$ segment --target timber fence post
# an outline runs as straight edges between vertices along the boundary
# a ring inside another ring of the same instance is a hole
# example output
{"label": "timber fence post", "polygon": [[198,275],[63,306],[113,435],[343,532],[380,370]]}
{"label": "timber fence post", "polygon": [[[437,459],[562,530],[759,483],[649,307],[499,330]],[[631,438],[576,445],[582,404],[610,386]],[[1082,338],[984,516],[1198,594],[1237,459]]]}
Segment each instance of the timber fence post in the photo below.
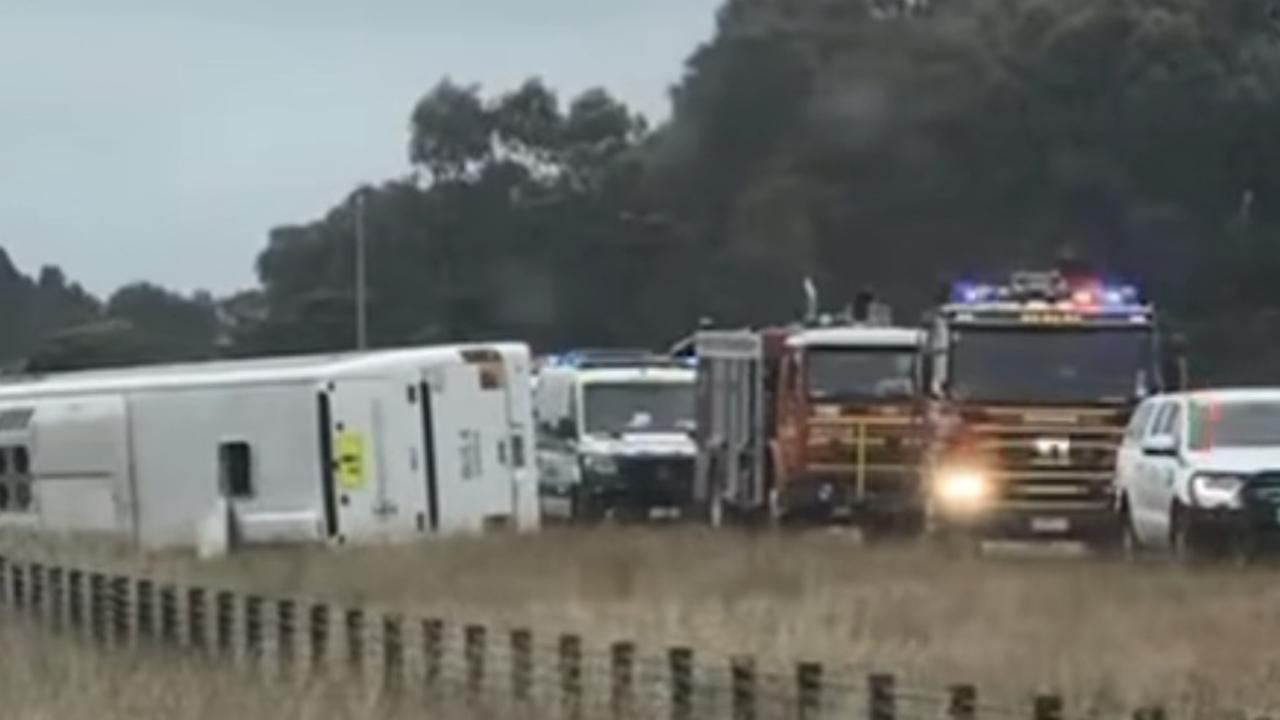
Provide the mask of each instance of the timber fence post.
{"label": "timber fence post", "polygon": [[694,650],[686,647],[676,647],[668,650],[670,714],[671,720],[692,720],[693,714]]}
{"label": "timber fence post", "polygon": [[329,606],[323,603],[313,603],[310,607],[308,618],[308,640],[310,659],[310,672],[317,673],[325,669],[329,660],[331,641],[331,612]]}
{"label": "timber fence post", "polygon": [[1159,706],[1141,707],[1134,711],[1133,716],[1133,720],[1165,720],[1166,716],[1164,708]]}
{"label": "timber fence post", "polygon": [[975,720],[977,713],[977,690],[975,686],[965,684],[952,686],[949,690],[948,720]]}
{"label": "timber fence post", "polygon": [[634,643],[624,641],[614,643],[610,650],[610,699],[611,711],[614,718],[627,718],[634,712],[635,700],[635,671],[636,647]]}
{"label": "timber fence post", "polygon": [[78,632],[83,630],[85,617],[84,606],[84,574],[82,570],[76,569],[71,569],[68,574],[68,605],[67,612],[69,625]]}
{"label": "timber fence post", "polygon": [[106,644],[107,637],[105,611],[106,575],[95,572],[90,575],[89,592],[89,604],[90,624],[93,640],[100,644]]}
{"label": "timber fence post", "polygon": [[799,720],[815,720],[820,717],[822,711],[823,669],[822,664],[813,662],[801,662],[796,667],[796,687],[797,713]]}
{"label": "timber fence post", "polygon": [[50,612],[51,626],[55,632],[60,632],[65,625],[65,612],[66,606],[65,589],[65,570],[60,566],[56,566],[49,569]]}
{"label": "timber fence post", "polygon": [[109,588],[110,598],[109,604],[111,620],[110,620],[113,642],[118,645],[126,647],[131,644],[130,629],[132,625],[130,615],[132,607],[130,601],[130,594],[131,578],[119,574],[111,579]]}
{"label": "timber fence post", "polygon": [[382,688],[384,693],[391,694],[398,694],[403,689],[404,660],[403,618],[398,614],[385,614],[382,619]]}
{"label": "timber fence post", "polygon": [[157,635],[155,588],[154,582],[149,579],[139,579],[135,585],[135,593],[136,627],[138,635],[149,640],[154,640]]}
{"label": "timber fence post", "polygon": [[217,591],[215,598],[214,620],[217,648],[220,655],[225,659],[234,659],[235,651],[235,596],[232,592],[225,590]]}
{"label": "timber fence post", "polygon": [[207,592],[203,587],[195,586],[187,589],[187,614],[188,636],[191,646],[201,652],[208,651],[208,635]]}
{"label": "timber fence post", "polygon": [[1056,695],[1039,695],[1034,699],[1033,708],[1033,716],[1034,720],[1062,720],[1064,704],[1061,697]]}
{"label": "timber fence post", "polygon": [[466,686],[468,699],[473,702],[479,701],[483,695],[486,675],[486,663],[487,629],[481,625],[468,625],[464,631],[464,659],[466,670]]}
{"label": "timber fence post", "polygon": [[582,700],[583,676],[582,639],[576,635],[562,635],[559,642],[559,675],[563,715],[566,719],[575,720],[581,717],[583,706]]}
{"label": "timber fence post", "polygon": [[30,589],[31,609],[37,620],[43,620],[44,604],[44,565],[37,563],[33,563],[30,567]]}
{"label": "timber fence post", "polygon": [[278,671],[285,680],[290,679],[293,675],[294,666],[297,655],[297,604],[295,600],[288,598],[276,600],[276,639],[278,658]]}
{"label": "timber fence post", "polygon": [[353,673],[358,677],[363,676],[365,671],[366,649],[365,637],[366,627],[365,613],[363,609],[357,608],[349,608],[345,613],[345,638],[347,654],[347,663]]}
{"label": "timber fence post", "polygon": [[874,674],[868,677],[869,703],[869,720],[896,720],[896,684],[894,676],[889,674]]}
{"label": "timber fence post", "polygon": [[263,599],[257,595],[248,595],[243,598],[244,616],[244,628],[245,656],[250,663],[256,663],[262,660],[264,652],[264,636]]}
{"label": "timber fence post", "polygon": [[12,604],[14,608],[20,611],[25,610],[27,606],[27,597],[25,576],[26,572],[24,565],[20,563],[16,563],[11,566],[11,590]]}
{"label": "timber fence post", "polygon": [[511,679],[513,699],[520,705],[532,701],[534,680],[533,637],[532,632],[526,629],[518,629],[511,632]]}
{"label": "timber fence post", "polygon": [[438,690],[443,681],[444,661],[445,623],[438,619],[427,619],[422,622],[422,638],[424,665],[424,673],[423,682],[427,689],[433,691]]}
{"label": "timber fence post", "polygon": [[177,645],[179,640],[178,590],[174,584],[165,584],[160,589],[159,605],[160,611],[160,626],[162,643],[172,645]]}
{"label": "timber fence post", "polygon": [[755,658],[750,656],[739,656],[732,659],[730,663],[731,701],[731,717],[735,720],[755,720],[757,716],[757,676]]}

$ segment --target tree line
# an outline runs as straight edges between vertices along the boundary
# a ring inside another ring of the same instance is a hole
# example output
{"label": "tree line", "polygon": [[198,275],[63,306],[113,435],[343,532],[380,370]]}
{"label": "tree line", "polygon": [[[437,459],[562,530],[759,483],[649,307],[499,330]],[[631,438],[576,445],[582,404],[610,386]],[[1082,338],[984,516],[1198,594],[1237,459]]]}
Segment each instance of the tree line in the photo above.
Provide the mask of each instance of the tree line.
{"label": "tree line", "polygon": [[0,298],[13,301],[0,357],[56,367],[128,361],[327,350],[350,346],[354,335],[353,243],[360,197],[368,250],[370,338],[377,345],[519,336],[541,348],[604,344],[661,346],[689,332],[704,317],[729,325],[793,319],[802,306],[801,278],[813,277],[829,301],[841,303],[868,286],[891,303],[898,321],[913,322],[947,280],[1046,265],[1066,252],[1139,283],[1190,341],[1193,377],[1206,381],[1274,381],[1280,356],[1280,235],[1280,5],[1266,0],[726,0],[712,38],[692,52],[671,91],[671,118],[654,128],[604,88],[564,99],[538,78],[496,93],[445,78],[411,106],[405,173],[352,191],[319,219],[273,228],[257,261],[258,287],[228,298],[182,297],[150,285],[132,286],[98,302],[51,268],[30,279],[0,262]]}

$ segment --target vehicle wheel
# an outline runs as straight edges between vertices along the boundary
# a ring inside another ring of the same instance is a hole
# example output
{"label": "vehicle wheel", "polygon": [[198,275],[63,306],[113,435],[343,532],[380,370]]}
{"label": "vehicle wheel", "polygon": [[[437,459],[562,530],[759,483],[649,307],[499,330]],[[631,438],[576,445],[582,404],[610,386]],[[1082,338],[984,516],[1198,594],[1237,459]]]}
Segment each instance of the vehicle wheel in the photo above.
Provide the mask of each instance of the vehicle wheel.
{"label": "vehicle wheel", "polygon": [[872,517],[855,524],[863,546],[880,545],[892,538],[891,521],[885,518]]}
{"label": "vehicle wheel", "polygon": [[1181,562],[1189,563],[1203,560],[1205,556],[1205,548],[1202,540],[1194,531],[1194,527],[1189,523],[1185,512],[1180,505],[1175,505],[1171,511],[1170,524],[1170,546],[1174,558]]}
{"label": "vehicle wheel", "polygon": [[588,491],[580,485],[574,487],[572,498],[571,523],[590,526],[598,525],[608,517],[607,509],[603,507],[591,497]]}
{"label": "vehicle wheel", "polygon": [[1122,532],[1116,531],[1085,538],[1084,544],[1089,553],[1100,559],[1107,560],[1123,558],[1121,538]]}
{"label": "vehicle wheel", "polygon": [[946,557],[959,559],[980,557],[982,550],[982,541],[981,537],[965,528],[934,521],[928,524],[923,536],[930,547],[937,552]]}
{"label": "vehicle wheel", "polygon": [[1136,561],[1142,559],[1144,555],[1142,544],[1136,532],[1130,512],[1126,507],[1121,512],[1120,518],[1121,546],[1121,556],[1127,561]]}
{"label": "vehicle wheel", "polygon": [[1245,531],[1238,531],[1227,534],[1222,540],[1222,551],[1232,564],[1238,567],[1244,567],[1254,564],[1260,553],[1257,538]]}
{"label": "vehicle wheel", "polygon": [[906,542],[919,538],[924,532],[926,523],[923,510],[913,509],[882,516],[869,518],[860,528],[865,541],[869,543]]}
{"label": "vehicle wheel", "polygon": [[1083,541],[1091,553],[1103,558],[1114,558],[1124,555],[1127,519],[1124,515],[1116,514],[1106,527],[1100,529]]}

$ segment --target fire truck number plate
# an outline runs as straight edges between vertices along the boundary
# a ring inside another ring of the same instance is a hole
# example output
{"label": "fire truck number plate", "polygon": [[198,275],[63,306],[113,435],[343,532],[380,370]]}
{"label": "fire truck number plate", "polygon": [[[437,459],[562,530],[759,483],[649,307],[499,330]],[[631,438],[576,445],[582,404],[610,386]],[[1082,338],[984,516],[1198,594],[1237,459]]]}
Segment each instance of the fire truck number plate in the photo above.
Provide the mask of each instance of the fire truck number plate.
{"label": "fire truck number plate", "polygon": [[1064,517],[1033,517],[1031,520],[1031,531],[1039,533],[1055,533],[1066,532],[1070,526],[1069,519]]}

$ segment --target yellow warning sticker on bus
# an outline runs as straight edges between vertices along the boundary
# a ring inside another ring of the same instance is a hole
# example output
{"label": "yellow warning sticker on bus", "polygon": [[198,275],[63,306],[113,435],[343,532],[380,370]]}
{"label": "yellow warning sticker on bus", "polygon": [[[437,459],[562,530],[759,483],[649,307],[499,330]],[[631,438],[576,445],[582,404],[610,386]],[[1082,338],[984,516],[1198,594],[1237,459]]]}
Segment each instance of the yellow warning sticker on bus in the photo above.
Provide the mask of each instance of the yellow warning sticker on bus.
{"label": "yellow warning sticker on bus", "polygon": [[348,430],[342,430],[337,433],[335,442],[336,450],[336,475],[338,483],[341,487],[351,490],[359,489],[366,484],[365,442],[363,435],[359,432]]}

